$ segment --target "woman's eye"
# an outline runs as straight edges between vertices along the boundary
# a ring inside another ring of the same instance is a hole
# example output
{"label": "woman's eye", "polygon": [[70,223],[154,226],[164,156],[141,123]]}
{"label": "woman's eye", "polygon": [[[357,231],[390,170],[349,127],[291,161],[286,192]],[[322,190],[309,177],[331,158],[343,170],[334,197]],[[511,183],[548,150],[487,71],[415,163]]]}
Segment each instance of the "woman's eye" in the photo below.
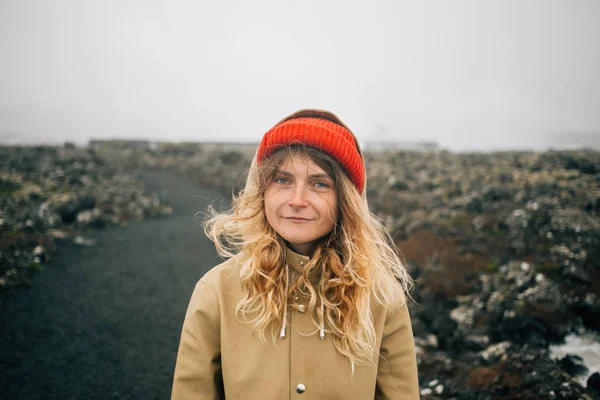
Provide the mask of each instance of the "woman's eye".
{"label": "woman's eye", "polygon": [[317,188],[325,189],[323,188],[328,188],[331,186],[328,183],[319,181],[319,182],[314,183]]}
{"label": "woman's eye", "polygon": [[286,178],[280,177],[275,179],[275,183],[276,183],[284,185],[282,184],[288,184],[289,182],[290,181]]}

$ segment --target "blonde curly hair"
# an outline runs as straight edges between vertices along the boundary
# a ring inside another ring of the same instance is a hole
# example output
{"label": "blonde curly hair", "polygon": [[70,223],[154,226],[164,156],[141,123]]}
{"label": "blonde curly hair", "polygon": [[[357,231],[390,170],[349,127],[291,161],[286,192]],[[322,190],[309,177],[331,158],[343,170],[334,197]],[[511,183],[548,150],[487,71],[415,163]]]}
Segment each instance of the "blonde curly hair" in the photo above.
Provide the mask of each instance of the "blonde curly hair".
{"label": "blonde curly hair", "polygon": [[[246,188],[233,198],[233,207],[228,212],[218,213],[211,207],[204,227],[206,235],[214,242],[218,252],[223,257],[228,258],[242,252],[250,256],[250,261],[241,272],[241,282],[244,294],[238,305],[236,318],[251,324],[261,340],[266,341],[266,331],[276,340],[277,325],[282,323],[287,300],[295,290],[309,297],[308,309],[316,328],[325,323],[332,334],[336,349],[350,360],[353,372],[356,364],[376,365],[376,336],[370,307],[373,299],[385,306],[392,307],[403,305],[413,282],[389,234],[376,217],[369,211],[366,200],[358,192],[338,162],[328,154],[314,148],[292,145],[278,150],[258,165],[253,163]],[[328,236],[319,242],[310,261],[305,267],[300,277],[285,290],[289,277],[286,271],[286,243],[267,222],[264,206],[264,193],[273,180],[278,167],[293,155],[307,157],[329,174],[334,181],[338,197],[339,216],[336,226]]]}

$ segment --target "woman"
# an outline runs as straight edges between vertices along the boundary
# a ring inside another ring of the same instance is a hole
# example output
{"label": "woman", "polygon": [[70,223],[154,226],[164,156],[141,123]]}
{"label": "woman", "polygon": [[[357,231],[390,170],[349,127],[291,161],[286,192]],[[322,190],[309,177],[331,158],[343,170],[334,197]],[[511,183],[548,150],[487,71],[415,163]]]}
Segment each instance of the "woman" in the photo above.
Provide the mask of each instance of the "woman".
{"label": "woman", "polygon": [[172,399],[287,399],[292,398],[323,399],[411,399],[419,397],[415,350],[405,294],[411,286],[411,280],[387,233],[369,212],[366,197],[366,175],[362,153],[354,135],[334,114],[321,110],[301,110],[285,118],[263,136],[251,166],[245,189],[236,197],[230,213],[214,215],[206,224],[206,233],[214,242],[220,254],[229,259],[211,270],[196,284],[184,322],[174,378]]}

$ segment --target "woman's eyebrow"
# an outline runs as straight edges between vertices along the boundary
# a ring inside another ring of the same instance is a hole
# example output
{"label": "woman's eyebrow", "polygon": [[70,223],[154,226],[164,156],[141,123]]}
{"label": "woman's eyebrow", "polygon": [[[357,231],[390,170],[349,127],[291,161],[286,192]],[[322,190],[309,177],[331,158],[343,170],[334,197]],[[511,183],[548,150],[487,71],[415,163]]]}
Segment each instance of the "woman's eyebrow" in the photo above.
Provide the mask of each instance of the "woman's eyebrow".
{"label": "woman's eyebrow", "polygon": [[287,171],[278,169],[275,169],[274,175],[281,175],[292,176],[293,174]]}
{"label": "woman's eyebrow", "polygon": [[[325,173],[318,173],[316,174],[312,174],[307,177],[310,179],[326,179],[333,180],[333,178],[327,174]],[[275,169],[275,171],[274,175],[281,175],[289,177],[293,177],[294,175],[293,173],[283,170],[279,169]]]}
{"label": "woman's eyebrow", "polygon": [[[324,173],[316,173],[318,174],[313,174],[309,175],[309,178],[327,178],[332,179],[328,174]],[[295,175],[290,172],[283,170],[279,169],[275,169],[275,174],[279,174],[288,176],[292,176]]]}
{"label": "woman's eyebrow", "polygon": [[333,179],[328,174],[324,173],[320,174],[315,174],[309,175],[309,178],[320,178]]}

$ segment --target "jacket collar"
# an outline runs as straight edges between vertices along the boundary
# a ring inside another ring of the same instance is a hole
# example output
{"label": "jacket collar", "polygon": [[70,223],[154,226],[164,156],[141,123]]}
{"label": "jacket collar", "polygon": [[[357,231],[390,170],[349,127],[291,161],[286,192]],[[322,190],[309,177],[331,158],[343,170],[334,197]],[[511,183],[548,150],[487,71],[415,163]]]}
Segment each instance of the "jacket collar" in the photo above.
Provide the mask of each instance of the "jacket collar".
{"label": "jacket collar", "polygon": [[289,267],[295,271],[300,273],[304,270],[305,266],[309,263],[310,259],[308,256],[301,255],[295,252],[288,247],[286,247],[286,261]]}
{"label": "jacket collar", "polygon": [[[301,255],[295,252],[288,247],[286,247],[286,275],[289,274],[289,269],[300,274],[301,274],[303,270],[310,261],[308,256]],[[285,305],[284,306],[283,320],[279,338],[285,338],[286,334],[287,316],[287,294],[284,298]],[[322,341],[325,337],[325,330],[323,317],[321,318],[319,326],[319,336]],[[325,316],[324,304],[322,301],[320,305],[321,311],[321,315]],[[286,288],[285,293],[288,292],[290,276],[288,275],[288,279],[286,279]]]}

